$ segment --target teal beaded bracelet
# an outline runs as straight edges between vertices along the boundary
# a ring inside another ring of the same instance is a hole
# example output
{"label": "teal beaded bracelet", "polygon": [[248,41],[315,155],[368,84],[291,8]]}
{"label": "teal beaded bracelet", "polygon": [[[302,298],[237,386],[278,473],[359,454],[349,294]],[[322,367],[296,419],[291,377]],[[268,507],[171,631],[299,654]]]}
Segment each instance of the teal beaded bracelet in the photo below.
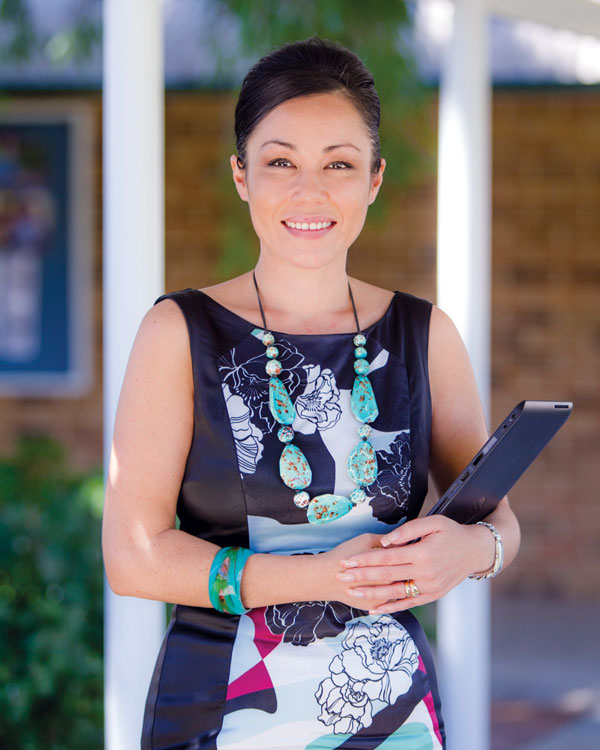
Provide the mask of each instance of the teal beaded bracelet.
{"label": "teal beaded bracelet", "polygon": [[238,547],[224,547],[218,551],[211,565],[208,585],[211,604],[216,610],[230,614],[239,615],[250,611],[243,606],[240,592],[243,569],[249,557],[254,553],[250,549]]}

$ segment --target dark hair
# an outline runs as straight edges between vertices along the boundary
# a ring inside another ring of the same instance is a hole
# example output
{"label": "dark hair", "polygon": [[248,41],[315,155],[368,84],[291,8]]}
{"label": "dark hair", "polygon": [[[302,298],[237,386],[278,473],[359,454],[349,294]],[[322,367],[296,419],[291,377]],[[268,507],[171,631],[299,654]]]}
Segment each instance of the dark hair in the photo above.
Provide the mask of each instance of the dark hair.
{"label": "dark hair", "polygon": [[285,44],[260,59],[249,71],[243,81],[235,112],[235,129],[239,166],[243,168],[246,158],[246,141],[262,118],[281,103],[300,96],[330,92],[338,92],[344,95],[356,106],[368,129],[372,144],[372,172],[376,173],[381,165],[379,139],[380,103],[372,76],[357,55],[338,43],[314,36],[305,40]]}

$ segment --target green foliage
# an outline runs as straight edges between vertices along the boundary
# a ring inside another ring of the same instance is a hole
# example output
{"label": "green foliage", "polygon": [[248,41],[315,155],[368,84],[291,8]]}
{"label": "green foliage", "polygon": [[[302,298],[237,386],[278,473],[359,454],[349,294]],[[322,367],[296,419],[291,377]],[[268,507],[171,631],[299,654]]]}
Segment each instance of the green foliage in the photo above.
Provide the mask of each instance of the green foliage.
{"label": "green foliage", "polygon": [[100,533],[103,498],[102,475],[77,476],[66,470],[62,446],[46,437],[21,437],[12,457],[0,461],[0,746],[22,750],[89,750],[103,747],[103,574]]}
{"label": "green foliage", "polygon": [[92,11],[94,5],[98,5],[99,0],[81,0],[69,26],[52,35],[48,35],[35,26],[27,0],[0,0],[0,25],[3,32],[3,40],[0,44],[0,61],[14,62],[19,63],[28,61],[36,51],[41,51],[50,62],[56,64],[65,64],[72,60],[81,61],[88,59],[91,55],[95,46],[101,41],[102,32],[100,23],[94,19]]}

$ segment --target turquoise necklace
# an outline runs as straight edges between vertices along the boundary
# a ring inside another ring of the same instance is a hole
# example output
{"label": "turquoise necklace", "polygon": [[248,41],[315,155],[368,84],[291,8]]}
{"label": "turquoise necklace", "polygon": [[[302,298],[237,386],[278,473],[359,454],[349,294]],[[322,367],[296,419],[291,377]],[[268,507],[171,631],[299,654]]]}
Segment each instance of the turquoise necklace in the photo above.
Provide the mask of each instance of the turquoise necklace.
{"label": "turquoise necklace", "polygon": [[377,460],[375,451],[369,440],[372,431],[370,425],[378,416],[378,408],[372,387],[367,375],[369,367],[365,345],[366,337],[361,333],[355,303],[349,282],[348,287],[357,329],[357,333],[353,337],[355,359],[354,368],[356,374],[351,395],[351,411],[360,424],[358,431],[359,441],[348,457],[347,468],[350,477],[358,486],[348,497],[334,494],[322,494],[311,498],[306,489],[312,481],[312,470],[303,452],[293,442],[294,432],[291,426],[296,416],[295,407],[280,377],[282,366],[278,359],[279,353],[273,334],[268,330],[257,282],[253,271],[253,278],[264,328],[262,341],[266,348],[267,363],[265,368],[269,378],[269,409],[274,419],[280,426],[277,433],[278,439],[285,444],[279,462],[279,473],[284,484],[295,491],[293,500],[296,506],[307,510],[308,522],[315,524],[323,524],[344,516],[354,506],[366,500],[366,488],[374,482],[377,476]]}

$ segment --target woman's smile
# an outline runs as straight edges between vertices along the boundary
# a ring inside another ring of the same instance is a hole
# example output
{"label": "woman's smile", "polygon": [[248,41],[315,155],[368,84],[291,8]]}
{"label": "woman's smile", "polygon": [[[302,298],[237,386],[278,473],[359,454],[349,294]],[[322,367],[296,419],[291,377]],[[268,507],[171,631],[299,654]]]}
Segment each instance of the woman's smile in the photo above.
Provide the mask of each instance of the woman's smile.
{"label": "woman's smile", "polygon": [[306,217],[282,220],[282,223],[293,236],[311,240],[320,238],[332,230],[336,223],[331,220],[318,217]]}

